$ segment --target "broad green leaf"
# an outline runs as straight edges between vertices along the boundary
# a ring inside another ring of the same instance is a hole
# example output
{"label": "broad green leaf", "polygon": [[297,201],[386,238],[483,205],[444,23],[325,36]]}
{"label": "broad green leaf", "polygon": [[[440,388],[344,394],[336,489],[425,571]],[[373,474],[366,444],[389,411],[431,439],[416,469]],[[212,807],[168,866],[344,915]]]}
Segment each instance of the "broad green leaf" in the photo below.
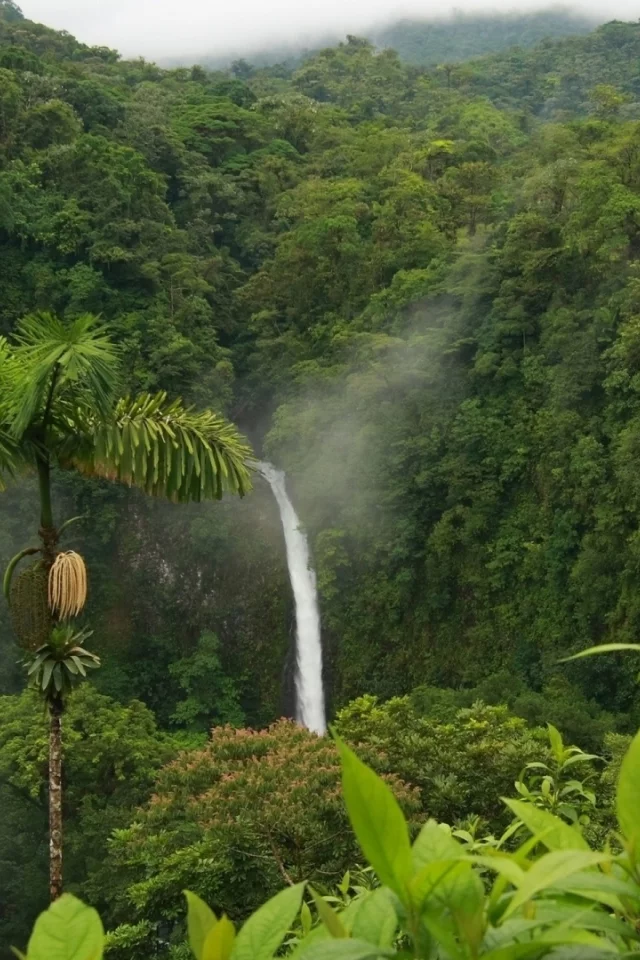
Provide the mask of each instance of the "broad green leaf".
{"label": "broad green leaf", "polygon": [[513,855],[501,853],[493,853],[488,851],[486,855],[475,855],[470,858],[471,862],[496,872],[517,887],[522,883],[526,872],[520,867]]}
{"label": "broad green leaf", "polygon": [[560,762],[564,751],[564,746],[561,734],[556,727],[549,723],[547,723],[547,728],[552,751],[557,761]]}
{"label": "broad green leaf", "polygon": [[566,925],[559,925],[558,927],[543,931],[536,936],[539,943],[546,943],[559,945],[566,944],[580,944],[604,950],[608,953],[618,954],[617,948],[612,944],[608,943],[596,935],[586,930],[578,929],[578,923],[575,927],[570,928]]}
{"label": "broad green leaf", "polygon": [[214,913],[200,897],[185,889],[184,894],[187,900],[188,910],[187,922],[189,943],[193,952],[198,960],[201,958],[205,940],[210,931],[217,924],[217,919]]}
{"label": "broad green leaf", "polygon": [[610,643],[608,644],[598,645],[588,648],[573,655],[562,659],[558,662],[562,663],[580,659],[589,656],[609,653],[623,651],[629,651],[640,652],[640,645],[631,643]]}
{"label": "broad green leaf", "polygon": [[458,938],[471,949],[472,954],[475,954],[482,940],[484,931],[484,888],[481,880],[469,862],[458,861],[453,863],[453,868],[444,875],[423,903],[423,918],[433,929],[433,921],[447,915],[451,917]]}
{"label": "broad green leaf", "polygon": [[320,924],[313,928],[307,936],[295,946],[292,952],[287,955],[287,960],[299,960],[302,956],[313,944],[327,940],[332,940],[329,933],[324,925]]}
{"label": "broad green leaf", "polygon": [[573,849],[588,850],[589,846],[578,830],[563,821],[549,812],[519,800],[504,799],[505,803],[512,811],[540,841],[550,850],[569,850]]}
{"label": "broad green leaf", "polygon": [[42,691],[46,691],[49,685],[54,667],[56,665],[54,660],[46,660],[44,664],[41,681],[41,687]]}
{"label": "broad green leaf", "polygon": [[306,936],[312,928],[313,922],[311,911],[307,903],[303,901],[301,906],[300,915],[300,921],[303,933]]}
{"label": "broad green leaf", "polygon": [[600,947],[596,947],[587,945],[578,945],[564,944],[560,949],[544,955],[559,960],[610,960],[613,954],[620,960],[637,960],[638,956],[637,952],[627,953],[618,952],[615,948],[613,953],[609,944],[602,942]]}
{"label": "broad green leaf", "polygon": [[436,861],[455,859],[463,854],[463,848],[451,835],[433,820],[429,820],[423,826],[412,847],[412,859],[414,871],[418,871],[427,864]]}
{"label": "broad green leaf", "polygon": [[512,943],[523,941],[530,941],[532,933],[549,922],[543,905],[538,902],[536,906],[535,919],[512,918],[497,926],[491,926],[487,931],[484,942],[487,951],[496,950]]}
{"label": "broad green leaf", "polygon": [[458,864],[459,860],[444,860],[432,862],[426,865],[411,879],[409,888],[412,902],[419,908],[430,897],[452,872]]}
{"label": "broad green leaf", "polygon": [[559,882],[574,874],[592,867],[611,859],[608,854],[585,851],[575,851],[557,850],[540,857],[525,874],[504,914],[505,919],[517,910],[537,893],[553,886],[555,882]]}
{"label": "broad green leaf", "polygon": [[558,944],[567,943],[582,943],[591,947],[607,948],[609,952],[614,953],[618,952],[613,944],[607,944],[599,937],[587,930],[579,930],[575,929],[571,930],[565,925],[556,929],[544,930],[537,937],[539,943],[554,943]]}
{"label": "broad green leaf", "polygon": [[342,761],[342,778],[344,799],[353,828],[363,852],[383,883],[395,891],[401,900],[406,898],[406,884],[412,873],[411,849],[407,824],[399,805],[389,786],[359,759],[340,739],[336,738]]}
{"label": "broad green leaf", "polygon": [[567,759],[563,764],[564,768],[580,763],[588,762],[602,759],[597,755],[584,753],[580,753],[573,756]]}
{"label": "broad green leaf", "polygon": [[533,942],[527,943],[518,943],[498,948],[482,955],[482,960],[524,960],[524,958],[533,957],[537,958],[546,955],[548,951],[542,951],[540,944]]}
{"label": "broad green leaf", "polygon": [[233,960],[269,960],[276,953],[288,931],[291,927],[300,908],[305,885],[303,883],[284,889],[256,911],[245,923],[236,938],[233,953]]}
{"label": "broad green leaf", "polygon": [[224,914],[206,936],[203,946],[201,956],[198,960],[228,960],[232,955],[235,939],[235,928],[231,921]]}
{"label": "broad green leaf", "polygon": [[343,876],[338,886],[338,888],[342,894],[346,896],[349,890],[351,882],[350,876],[350,872],[348,869]]}
{"label": "broad green leaf", "polygon": [[307,948],[296,954],[296,960],[336,960],[369,960],[373,958],[394,956],[394,950],[387,948],[379,947],[361,940],[352,939],[346,940],[327,939],[311,943]]}
{"label": "broad green leaf", "polygon": [[640,932],[634,929],[630,929],[630,925],[627,922],[620,920],[608,913],[600,910],[590,910],[585,917],[584,913],[579,923],[584,929],[618,936],[626,940],[634,940],[640,943]]}
{"label": "broad green leaf", "polygon": [[382,947],[388,947],[392,946],[398,924],[398,919],[391,902],[389,892],[381,888],[356,901],[357,907],[351,928],[351,933],[354,938],[366,941]]}
{"label": "broad green leaf", "polygon": [[531,920],[510,919],[498,927],[491,928],[485,939],[485,945],[494,951],[516,941],[532,941],[537,943],[551,939],[553,942],[564,943],[568,939],[574,943],[574,932],[596,931],[619,936],[624,940],[632,939],[639,940],[640,934],[631,930],[629,924],[615,918],[608,913],[589,906],[576,912],[575,900],[553,899],[536,901],[535,918]]}
{"label": "broad green leaf", "polygon": [[640,731],[634,738],[622,762],[617,786],[616,809],[619,826],[622,833],[635,854],[638,849],[638,841],[640,837]]}
{"label": "broad green leaf", "polygon": [[40,915],[35,924],[28,946],[27,955],[29,960],[101,960],[103,952],[104,936],[103,926],[97,912],[69,894],[64,894],[50,906],[48,910]]}
{"label": "broad green leaf", "polygon": [[421,920],[422,926],[427,930],[430,937],[438,946],[442,955],[449,960],[465,960],[465,954],[457,939],[455,927],[445,910],[433,910],[422,913]]}
{"label": "broad green leaf", "polygon": [[629,880],[624,880],[609,873],[579,873],[557,884],[555,889],[579,895],[587,899],[603,904],[620,913],[624,913],[620,898],[624,897],[630,902],[640,903],[640,896],[637,885]]}
{"label": "broad green leaf", "polygon": [[348,938],[349,934],[337,913],[332,908],[313,888],[310,888],[320,918],[333,938],[344,939]]}

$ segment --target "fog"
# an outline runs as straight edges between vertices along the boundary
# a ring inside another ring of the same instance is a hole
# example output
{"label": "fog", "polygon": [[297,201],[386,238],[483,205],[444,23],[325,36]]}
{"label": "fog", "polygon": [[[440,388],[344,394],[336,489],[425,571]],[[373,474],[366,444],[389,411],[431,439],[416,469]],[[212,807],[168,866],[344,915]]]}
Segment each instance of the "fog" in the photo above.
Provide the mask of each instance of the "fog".
{"label": "fog", "polygon": [[[115,47],[126,56],[142,56],[153,58],[181,55],[197,56],[206,53],[250,52],[271,44],[312,43],[314,38],[356,31],[406,16],[429,18],[443,17],[453,12],[453,6],[438,5],[421,0],[323,0],[319,3],[305,3],[298,0],[241,0],[19,0],[25,16],[58,29],[65,29],[85,43]],[[548,7],[551,3],[504,0],[456,0],[455,10],[465,12],[502,12],[527,11]],[[634,19],[638,16],[637,6],[629,0],[615,0],[605,6],[597,0],[583,0],[576,9],[596,15],[603,21],[614,17]]]}

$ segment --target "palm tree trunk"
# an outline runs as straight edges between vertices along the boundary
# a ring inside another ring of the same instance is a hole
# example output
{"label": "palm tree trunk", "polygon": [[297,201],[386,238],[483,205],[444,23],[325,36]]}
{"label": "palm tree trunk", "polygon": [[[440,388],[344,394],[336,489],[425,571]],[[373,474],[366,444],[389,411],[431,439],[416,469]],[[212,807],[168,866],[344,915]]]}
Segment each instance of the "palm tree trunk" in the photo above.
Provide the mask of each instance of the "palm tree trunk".
{"label": "palm tree trunk", "polygon": [[49,768],[49,834],[50,856],[50,898],[52,902],[62,895],[62,890],[62,727],[62,715],[63,709],[61,701],[53,700],[50,705]]}
{"label": "palm tree trunk", "polygon": [[[62,863],[63,841],[62,800],[62,721],[63,705],[61,700],[55,697],[49,703],[50,730],[49,735],[49,868],[50,878],[49,882],[51,903],[62,895]],[[41,510],[39,535],[43,545],[43,560],[48,571],[55,560],[57,532],[54,526],[51,495],[50,461],[47,453],[37,455],[37,467]]]}
{"label": "palm tree trunk", "polygon": [[55,558],[55,550],[57,539],[57,532],[54,527],[51,494],[50,462],[47,455],[38,455],[37,460],[37,468],[39,485],[40,505],[41,510],[39,535],[43,544],[43,557],[48,567],[52,564]]}

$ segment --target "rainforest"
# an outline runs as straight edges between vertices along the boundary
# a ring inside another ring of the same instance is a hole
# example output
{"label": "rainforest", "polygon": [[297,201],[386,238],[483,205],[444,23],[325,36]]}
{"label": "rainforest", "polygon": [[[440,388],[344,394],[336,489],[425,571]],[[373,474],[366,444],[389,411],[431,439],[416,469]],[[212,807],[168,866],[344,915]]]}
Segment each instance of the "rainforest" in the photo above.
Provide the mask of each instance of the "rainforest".
{"label": "rainforest", "polygon": [[[189,935],[197,960],[403,956],[439,960],[635,956],[640,900],[633,846],[640,822],[639,686],[636,650],[566,659],[600,645],[634,646],[640,624],[640,23],[613,21],[598,27],[559,11],[418,30],[399,22],[383,41],[356,36],[276,63],[161,67],[26,20],[12,0],[0,0],[0,567],[10,573],[0,607],[0,958],[9,960],[49,901],[51,799],[55,787],[64,836],[62,925],[104,923],[106,960],[187,960]],[[322,695],[332,736],[296,723],[299,610],[284,510],[317,604]],[[414,839],[414,870],[447,862],[459,877],[419,919],[399,864]],[[561,851],[586,871],[572,885],[526,888],[523,879]],[[528,921],[537,896],[548,928],[541,940],[501,940],[499,915]],[[57,779],[51,779],[51,701],[41,694],[54,681],[62,748]],[[48,943],[29,947],[28,960],[97,960],[103,951],[54,953]],[[576,946],[570,906],[606,915]],[[577,904],[594,877],[618,872],[617,887]],[[363,948],[366,910],[379,921],[375,950]],[[502,872],[490,890],[487,863],[505,850]],[[264,933],[268,898],[281,897],[272,911],[279,938]],[[49,599],[33,606],[49,567]],[[64,650],[72,666],[53,675]]]}

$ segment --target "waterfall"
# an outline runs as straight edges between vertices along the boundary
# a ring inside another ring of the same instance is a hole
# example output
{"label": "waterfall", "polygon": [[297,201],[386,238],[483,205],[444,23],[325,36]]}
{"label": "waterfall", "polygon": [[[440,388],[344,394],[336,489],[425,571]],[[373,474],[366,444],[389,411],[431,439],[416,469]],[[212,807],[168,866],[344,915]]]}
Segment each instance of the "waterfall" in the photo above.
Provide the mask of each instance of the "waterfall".
{"label": "waterfall", "polygon": [[285,474],[269,463],[257,463],[257,469],[269,484],[278,504],[284,534],[289,575],[295,602],[296,630],[296,721],[319,735],[326,733],[326,724],[322,670],[322,654],[320,620],[315,573],[310,564],[310,556],[307,538],[300,528],[300,523],[286,490]]}

